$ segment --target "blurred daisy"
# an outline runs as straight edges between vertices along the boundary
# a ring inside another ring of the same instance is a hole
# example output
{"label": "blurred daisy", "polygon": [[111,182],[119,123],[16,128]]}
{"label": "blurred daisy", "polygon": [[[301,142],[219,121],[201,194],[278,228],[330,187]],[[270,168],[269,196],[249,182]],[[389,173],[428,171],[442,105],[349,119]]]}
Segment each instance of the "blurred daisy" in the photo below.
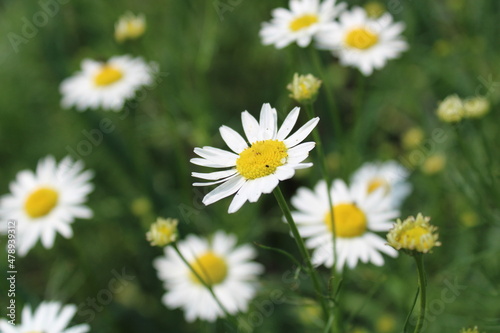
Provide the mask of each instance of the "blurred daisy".
{"label": "blurred daisy", "polygon": [[120,111],[127,100],[135,96],[136,92],[143,86],[152,84],[154,75],[157,70],[155,63],[148,64],[141,58],[133,58],[127,55],[123,56],[116,56],[110,59],[106,62],[101,62],[89,59],[84,59],[81,64],[82,70],[73,76],[66,79],[61,83],[60,91],[63,96],[61,104],[63,108],[70,108],[74,106],[78,111],[83,111],[87,109],[100,109]]}
{"label": "blurred daisy", "polygon": [[429,223],[431,217],[424,217],[420,212],[415,219],[412,215],[403,221],[399,219],[387,235],[388,244],[398,250],[403,250],[410,253],[415,252],[428,253],[433,247],[442,245],[438,240],[439,236],[437,232],[437,228]]}
{"label": "blurred daisy", "polygon": [[331,50],[334,55],[339,57],[340,63],[347,66],[357,67],[365,76],[371,75],[374,69],[380,69],[384,67],[387,60],[393,59],[399,57],[400,53],[408,49],[408,45],[404,39],[400,35],[404,28],[404,23],[394,23],[392,17],[388,12],[377,18],[370,18],[364,9],[359,7],[355,7],[350,11],[346,11],[341,14],[339,21],[329,25],[328,29],[318,34],[317,39],[319,48]]}
{"label": "blurred daisy", "polygon": [[88,194],[93,190],[93,185],[89,182],[93,175],[92,171],[83,171],[83,165],[82,161],[72,162],[71,157],[66,157],[58,165],[51,155],[39,161],[36,172],[25,170],[18,173],[15,181],[10,184],[11,193],[0,198],[0,232],[7,233],[6,221],[12,219],[17,220],[17,235],[16,244],[20,255],[24,257],[40,238],[44,248],[52,248],[57,231],[65,238],[72,238],[72,230],[70,224],[74,222],[74,218],[92,218],[92,211],[84,205]]}
{"label": "blurred daisy", "polygon": [[355,172],[352,177],[352,183],[356,183],[360,186],[365,189],[366,193],[370,193],[379,190],[386,196],[390,198],[391,203],[394,208],[399,209],[402,203],[411,192],[412,186],[407,181],[409,174],[408,170],[398,163],[394,161],[386,161],[388,162],[366,163]]}
{"label": "blurred daisy", "polygon": [[436,112],[439,119],[445,122],[453,123],[462,120],[465,114],[465,110],[464,105],[462,99],[458,95],[454,94],[447,97],[442,101],[439,104]]}
{"label": "blurred daisy", "polygon": [[115,25],[115,31],[114,35],[117,42],[122,42],[128,39],[136,39],[143,35],[146,29],[146,25],[145,16],[142,14],[137,16],[130,12],[128,12],[123,15]]}
{"label": "blurred daisy", "polygon": [[486,115],[490,110],[490,104],[487,98],[480,97],[475,97],[469,98],[463,101],[464,113],[464,117],[469,118],[480,118]]}
{"label": "blurred daisy", "polygon": [[67,327],[77,311],[77,306],[73,305],[68,305],[62,306],[62,304],[58,302],[42,302],[34,312],[31,311],[31,307],[27,305],[23,308],[22,315],[22,320],[20,324],[12,325],[8,323],[5,319],[0,319],[0,331],[4,333],[82,333],[89,332],[90,328],[88,324],[82,324],[68,328]]}
{"label": "blurred daisy", "polygon": [[[213,290],[217,297],[230,314],[234,314],[238,312],[247,310],[249,301],[254,297],[257,287],[256,283],[257,275],[263,272],[263,268],[260,264],[250,261],[256,257],[256,251],[249,245],[236,246],[237,241],[236,236],[217,231],[211,241],[192,235],[187,236],[185,240],[178,242],[179,250],[197,273]],[[182,308],[185,313],[185,318],[189,322],[199,319],[213,322],[218,317],[223,317],[224,313],[208,290],[184,263],[172,247],[165,247],[165,257],[157,258],[154,262],[159,278],[164,281],[164,286],[168,290],[163,299],[163,303],[170,308]]]}
{"label": "blurred daisy", "polygon": [[155,223],[152,224],[149,231],[146,234],[146,239],[150,242],[152,246],[158,246],[163,247],[176,241],[178,236],[178,228],[177,230],[178,220],[176,219],[168,218],[166,219],[158,217]]}
{"label": "blurred daisy", "polygon": [[223,183],[204,197],[203,204],[208,205],[236,193],[229,207],[228,213],[234,213],[247,201],[256,202],[262,193],[271,193],[279,182],[293,177],[296,169],[309,168],[313,163],[302,163],[308,156],[309,151],[315,147],[315,142],[308,142],[300,144],[309,134],[317,124],[320,119],[316,117],[310,120],[289,137],[299,115],[300,108],[296,107],[287,116],[279,130],[277,126],[277,111],[268,104],[263,104],[259,122],[246,111],[242,113],[242,123],[249,145],[242,136],[230,128],[225,126],[220,127],[221,136],[232,152],[211,147],[195,148],[194,152],[202,158],[191,158],[192,163],[202,166],[228,169],[210,173],[192,173],[193,177],[214,181],[205,183],[194,183],[193,186],[206,186]]}
{"label": "blurred daisy", "polygon": [[[370,262],[378,266],[384,265],[383,253],[393,257],[397,256],[397,252],[392,248],[386,245],[386,241],[375,233],[389,230],[392,226],[390,220],[398,216],[399,211],[391,209],[389,197],[383,195],[380,190],[369,194],[364,187],[358,184],[350,188],[341,180],[334,180],[331,192],[332,196],[336,239],[337,269],[340,270],[346,265],[353,269],[360,260],[365,263]],[[300,188],[292,199],[292,205],[299,210],[292,213],[294,219],[297,224],[301,236],[306,239],[306,247],[313,249],[312,262],[316,265],[323,264],[330,268],[333,264],[333,250],[331,209],[329,205],[326,182],[320,181],[313,191],[306,188]]]}
{"label": "blurred daisy", "polygon": [[320,4],[319,0],[291,0],[289,4],[290,10],[283,8],[278,8],[272,11],[273,19],[269,22],[264,23],[260,32],[261,39],[264,45],[274,44],[276,48],[280,49],[295,41],[300,47],[305,47],[309,45],[313,37],[319,32],[325,30],[329,25],[345,7],[344,3],[336,5],[336,0],[325,0]]}
{"label": "blurred daisy", "polygon": [[301,75],[295,72],[293,79],[291,83],[287,85],[287,89],[291,92],[290,97],[300,103],[311,103],[315,100],[320,88],[322,81],[312,75],[313,74]]}

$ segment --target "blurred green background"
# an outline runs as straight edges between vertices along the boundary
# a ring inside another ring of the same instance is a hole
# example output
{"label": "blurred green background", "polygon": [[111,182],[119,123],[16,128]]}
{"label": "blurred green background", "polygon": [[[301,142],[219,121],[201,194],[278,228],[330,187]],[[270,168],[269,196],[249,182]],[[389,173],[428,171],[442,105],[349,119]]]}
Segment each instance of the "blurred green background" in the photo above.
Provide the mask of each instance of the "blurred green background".
{"label": "blurred green background", "polygon": [[[53,1],[59,10],[32,37],[13,48],[8,33],[21,35],[25,20],[30,21],[46,1],[2,1],[0,12],[0,156],[1,164],[0,193],[5,194],[20,169],[34,169],[39,158],[52,154],[59,160],[79,145],[103,118],[109,118],[116,128],[82,157],[87,168],[95,170],[95,191],[90,195],[88,204],[94,211],[94,219],[73,223],[74,237],[68,241],[58,234],[54,248],[46,251],[39,243],[25,258],[18,258],[18,304],[55,300],[79,305],[96,296],[122,268],[134,278],[92,317],[81,312],[74,317],[74,324],[89,321],[93,332],[227,332],[223,322],[186,324],[181,311],[168,310],[160,301],[164,291],[151,262],[163,252],[146,243],[144,233],[157,216],[180,218],[181,234],[207,235],[220,228],[238,235],[241,242],[256,242],[297,252],[273,197],[265,196],[232,215],[226,214],[229,198],[205,208],[200,200],[209,189],[192,187],[190,173],[201,169],[188,163],[194,147],[208,145],[225,148],[217,128],[224,124],[241,131],[240,113],[246,109],[256,116],[262,104],[269,102],[280,111],[280,122],[294,105],[285,88],[295,72],[315,74],[327,80],[315,106],[321,118],[320,127],[333,177],[346,179],[366,161],[396,159],[409,167],[414,191],[402,208],[402,218],[422,211],[439,227],[442,246],[426,257],[429,288],[429,318],[425,332],[458,332],[461,327],[477,325],[485,332],[500,332],[500,215],[498,210],[500,167],[495,142],[499,142],[497,109],[500,92],[500,1],[432,0],[379,2],[407,25],[404,34],[411,49],[366,79],[356,69],[341,67],[328,51],[319,53],[324,67],[320,74],[311,60],[313,48],[301,49],[294,45],[281,50],[261,45],[258,34],[262,22],[270,20],[272,8],[288,5],[286,1],[115,1],[70,0],[63,4]],[[402,255],[396,260],[388,259],[384,268],[361,264],[355,270],[346,272],[340,300],[346,309],[346,332],[400,332],[416,290],[416,274],[412,258]],[[158,63],[161,71],[155,85],[130,102],[126,113],[64,110],[60,108],[59,82],[77,71],[83,58],[103,59],[122,54],[132,54]],[[258,332],[320,332],[309,280],[300,280],[301,295],[294,292],[294,284],[282,276],[294,265],[276,253],[259,249],[259,259],[266,267],[261,290],[243,320],[257,322],[259,312],[263,323],[254,329]],[[440,123],[434,113],[438,102],[454,92],[463,97],[484,95],[492,102],[492,111],[484,119],[464,122],[460,127]],[[146,14],[147,30],[143,38],[118,45],[113,38],[114,22],[126,11]],[[320,178],[320,169],[311,167],[281,185],[289,199],[300,185],[313,186]],[[341,133],[335,130],[325,94],[332,94],[341,116]],[[432,172],[422,168],[427,158],[437,153],[445,157],[445,168]],[[274,289],[282,291],[286,297],[284,304],[274,304],[271,310],[260,309]],[[417,145],[404,144],[405,132],[416,127],[425,134]],[[434,130],[443,129],[446,138],[442,143],[431,139]],[[442,299],[451,290],[456,292],[453,302]],[[2,255],[0,270],[6,271],[6,255]],[[367,4],[363,1],[346,1],[350,6]],[[4,309],[6,296],[2,290],[0,308]],[[221,13],[221,2],[231,8]],[[450,285],[466,286],[455,290]],[[321,268],[326,280],[328,270]],[[458,147],[462,139],[465,149]]]}

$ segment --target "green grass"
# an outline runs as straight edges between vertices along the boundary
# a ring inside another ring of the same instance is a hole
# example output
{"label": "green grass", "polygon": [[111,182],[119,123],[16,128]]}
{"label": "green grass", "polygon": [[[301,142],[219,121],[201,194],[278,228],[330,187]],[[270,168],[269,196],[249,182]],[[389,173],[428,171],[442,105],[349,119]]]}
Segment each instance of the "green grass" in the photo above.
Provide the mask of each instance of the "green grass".
{"label": "green grass", "polygon": [[[60,6],[60,11],[15,53],[9,41],[8,33],[22,34],[23,16],[29,19],[42,8],[35,2],[3,1],[0,16],[2,62],[0,68],[0,158],[1,162],[0,193],[9,193],[8,185],[21,169],[34,169],[39,158],[51,154],[59,160],[86,138],[82,132],[97,128],[101,118],[109,118],[115,128],[84,158],[85,166],[95,171],[95,191],[90,195],[88,205],[93,209],[95,218],[74,223],[74,238],[67,240],[58,235],[53,249],[47,251],[39,244],[24,258],[18,258],[18,304],[37,304],[45,298],[79,305],[106,288],[115,271],[125,270],[135,277],[90,321],[93,332],[224,332],[224,322],[186,324],[181,311],[168,309],[160,302],[164,291],[151,262],[162,252],[146,243],[144,233],[157,216],[180,218],[180,234],[208,235],[219,228],[238,235],[240,242],[255,242],[284,249],[299,256],[273,195],[265,195],[255,204],[246,204],[237,214],[227,215],[228,198],[205,208],[200,200],[209,189],[192,187],[190,172],[202,170],[188,163],[196,146],[225,147],[217,129],[224,124],[241,131],[240,114],[244,109],[257,116],[262,104],[269,102],[280,111],[280,122],[295,105],[285,88],[294,72],[320,74],[313,66],[310,49],[300,49],[294,45],[281,50],[261,45],[258,34],[261,22],[269,20],[271,9],[286,5],[286,1],[241,2],[233,11],[224,13],[222,22],[212,1],[71,1]],[[500,46],[498,42],[500,2],[495,1],[404,1],[395,19],[406,23],[405,37],[411,49],[365,80],[356,69],[341,67],[326,50],[319,55],[341,119],[342,134],[335,132],[324,88],[314,106],[321,119],[319,129],[330,160],[330,173],[336,178],[346,179],[366,161],[393,159],[401,161],[411,153],[400,144],[403,133],[418,125],[433,145],[432,150],[446,155],[446,167],[434,176],[422,173],[420,162],[409,165],[414,190],[403,206],[402,217],[423,212],[438,228],[443,245],[425,258],[428,280],[429,319],[425,332],[458,332],[461,327],[478,325],[484,332],[499,332],[500,227],[499,200],[500,163],[495,144],[499,139]],[[130,114],[99,111],[78,112],[60,109],[59,83],[78,69],[82,58],[104,59],[118,54],[132,54],[159,63],[161,82],[147,92]],[[401,255],[397,260],[388,259],[383,267],[362,264],[345,274],[340,299],[344,312],[346,333],[355,328],[373,332],[400,332],[417,288],[416,268],[411,257]],[[316,326],[310,301],[314,297],[310,280],[300,279],[300,294],[283,273],[294,270],[293,263],[275,252],[259,249],[258,261],[266,266],[261,289],[249,312],[268,313],[258,308],[277,290],[282,292],[287,301],[276,305],[255,332],[323,332]],[[493,109],[484,119],[464,122],[457,133],[453,125],[440,123],[434,113],[438,102],[452,93],[464,97],[487,93]],[[113,38],[113,24],[127,10],[146,13],[148,28],[141,40],[118,45]],[[319,168],[311,168],[282,184],[285,197],[290,198],[299,186],[312,186],[322,177]],[[431,141],[434,130],[442,129],[446,138],[440,142]],[[385,331],[377,328],[382,318],[393,323],[393,328]],[[450,295],[449,282],[466,286]],[[464,213],[474,216],[475,224],[464,223]],[[87,315],[75,315],[74,324],[90,319]],[[3,254],[0,269],[6,272],[6,260]],[[138,199],[150,204],[140,209]],[[325,281],[329,271],[320,267]],[[1,309],[6,297],[2,286]],[[348,1],[351,7],[364,1]],[[242,320],[251,320],[248,314],[241,315]],[[303,111],[299,122],[307,120]]]}

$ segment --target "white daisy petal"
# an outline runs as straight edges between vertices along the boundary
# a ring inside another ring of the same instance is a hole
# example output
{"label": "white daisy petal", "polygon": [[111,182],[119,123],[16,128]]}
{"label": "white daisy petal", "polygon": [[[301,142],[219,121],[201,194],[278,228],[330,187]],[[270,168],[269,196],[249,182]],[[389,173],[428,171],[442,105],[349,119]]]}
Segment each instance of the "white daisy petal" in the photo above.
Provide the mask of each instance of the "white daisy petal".
{"label": "white daisy petal", "polygon": [[260,126],[256,119],[247,111],[243,111],[241,116],[242,120],[243,128],[246,136],[248,140],[248,142],[253,143],[259,140]]}
{"label": "white daisy petal", "polygon": [[277,138],[275,139],[282,141],[289,135],[296,123],[300,112],[300,108],[299,107],[295,107],[287,116],[284,121],[277,134]]}
{"label": "white daisy petal", "polygon": [[289,148],[291,148],[302,142],[312,131],[315,127],[319,121],[319,117],[317,117],[310,120],[298,130],[291,136],[284,140],[285,145]]}
{"label": "white daisy petal", "polygon": [[248,147],[248,146],[243,137],[235,131],[232,129],[226,126],[221,126],[219,130],[221,135],[223,139],[230,149],[234,151],[236,153],[240,153],[245,149]]}
{"label": "white daisy petal", "polygon": [[243,177],[237,176],[224,183],[216,188],[210,192],[204,197],[203,202],[206,206],[217,201],[233,194],[239,190],[243,185],[247,181]]}

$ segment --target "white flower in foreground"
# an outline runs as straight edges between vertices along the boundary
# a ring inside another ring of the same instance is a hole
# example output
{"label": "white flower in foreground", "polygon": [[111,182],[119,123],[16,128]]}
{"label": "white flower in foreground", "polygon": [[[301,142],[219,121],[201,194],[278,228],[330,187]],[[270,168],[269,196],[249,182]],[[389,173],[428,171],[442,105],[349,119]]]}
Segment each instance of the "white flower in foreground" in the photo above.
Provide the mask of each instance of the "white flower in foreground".
{"label": "white flower in foreground", "polygon": [[[215,294],[227,311],[232,314],[246,311],[250,300],[254,297],[257,289],[257,276],[263,272],[263,265],[250,261],[256,257],[256,251],[249,245],[236,246],[237,240],[235,236],[220,231],[215,233],[211,241],[192,235],[187,236],[185,240],[178,242],[179,250],[194,269],[212,288]],[[164,281],[164,287],[168,290],[163,299],[163,303],[170,308],[183,308],[186,320],[191,322],[198,318],[207,321],[215,321],[217,317],[224,317],[224,313],[208,290],[198,279],[181,259],[172,247],[165,247],[165,256],[155,259],[154,265],[158,271],[159,278]]]}
{"label": "white flower in foreground", "polygon": [[336,0],[325,0],[320,5],[319,0],[290,0],[290,10],[283,8],[278,8],[272,11],[273,19],[269,22],[264,22],[260,34],[264,45],[274,44],[276,48],[280,49],[288,45],[293,42],[297,42],[300,47],[305,47],[309,45],[313,37],[319,32],[325,30],[328,26],[338,15],[345,7],[344,3],[336,5]]}
{"label": "white flower in foreground", "polygon": [[82,161],[72,162],[71,158],[66,157],[58,165],[51,155],[39,161],[36,172],[25,170],[18,173],[15,181],[10,184],[11,193],[0,198],[0,233],[7,233],[7,220],[17,220],[16,244],[20,255],[25,255],[35,244],[40,239],[44,248],[52,248],[57,231],[66,238],[72,237],[73,233],[70,224],[74,222],[74,218],[92,218],[92,211],[84,205],[88,194],[94,189],[90,181],[94,174],[90,171],[83,171],[83,165]]}
{"label": "white flower in foreground", "polygon": [[138,90],[142,87],[153,83],[154,75],[158,70],[154,63],[147,64],[142,58],[133,58],[127,55],[122,56],[116,56],[110,59],[106,62],[101,62],[89,59],[83,59],[81,66],[81,71],[63,81],[60,87],[60,91],[63,96],[61,103],[63,108],[69,108],[74,107],[79,111],[83,111],[87,109],[100,109],[119,111],[123,108],[126,100],[133,98]]}
{"label": "white flower in foreground", "polygon": [[0,319],[0,332],[5,333],[82,333],[89,332],[90,328],[88,324],[82,324],[68,328],[67,327],[77,311],[77,306],[73,305],[68,305],[62,306],[62,304],[58,302],[42,302],[32,314],[31,307],[28,305],[24,306],[22,313],[22,318],[21,323],[14,326],[10,324],[4,319]]}
{"label": "white flower in foreground", "polygon": [[357,170],[353,175],[351,179],[353,184],[359,184],[359,186],[364,187],[367,193],[371,193],[378,190],[382,192],[384,196],[390,197],[391,203],[393,208],[399,209],[402,203],[411,192],[413,187],[407,181],[409,174],[408,170],[395,161],[386,161],[388,162],[366,163]]}
{"label": "white flower in foreground", "polygon": [[[393,226],[391,220],[399,215],[399,211],[390,209],[390,197],[384,197],[382,192],[378,191],[367,195],[365,188],[358,185],[348,188],[342,180],[334,180],[331,193],[333,202],[334,219],[336,235],[337,269],[340,270],[346,265],[353,269],[360,260],[365,263],[370,262],[378,266],[384,265],[384,261],[381,252],[393,257],[397,257],[397,251],[386,245],[386,240],[373,232],[386,232]],[[332,267],[334,259],[333,255],[332,224],[326,182],[320,181],[313,191],[306,188],[300,188],[292,199],[292,203],[299,211],[291,213],[297,224],[301,236],[306,239],[306,246],[314,251],[311,259],[315,265],[323,264],[328,267]]]}
{"label": "white flower in foreground", "polygon": [[234,213],[247,201],[256,202],[262,193],[271,193],[279,182],[293,177],[296,169],[309,168],[313,163],[301,163],[308,157],[309,151],[315,147],[315,142],[308,142],[300,144],[310,133],[320,120],[316,117],[310,120],[293,134],[289,136],[296,122],[299,115],[300,108],[296,107],[287,116],[279,130],[277,126],[277,111],[268,104],[263,104],[259,122],[245,110],[242,114],[242,125],[250,146],[242,136],[232,129],[226,126],[220,127],[221,136],[232,152],[211,147],[195,148],[194,152],[202,158],[192,158],[190,163],[213,168],[222,168],[226,170],[209,173],[192,173],[193,177],[214,181],[205,183],[194,183],[193,186],[206,186],[223,183],[203,197],[203,204],[208,205],[236,193],[229,207],[228,213]]}
{"label": "white flower in foreground", "polygon": [[355,7],[350,11],[343,12],[340,17],[338,23],[332,23],[328,29],[318,35],[317,39],[319,48],[331,50],[334,55],[339,57],[340,63],[347,66],[357,67],[365,76],[371,75],[374,69],[380,69],[384,67],[387,60],[397,58],[403,51],[407,50],[408,45],[404,39],[400,35],[404,28],[404,23],[394,23],[391,15],[387,13],[378,18],[369,18],[365,10],[359,7]]}

